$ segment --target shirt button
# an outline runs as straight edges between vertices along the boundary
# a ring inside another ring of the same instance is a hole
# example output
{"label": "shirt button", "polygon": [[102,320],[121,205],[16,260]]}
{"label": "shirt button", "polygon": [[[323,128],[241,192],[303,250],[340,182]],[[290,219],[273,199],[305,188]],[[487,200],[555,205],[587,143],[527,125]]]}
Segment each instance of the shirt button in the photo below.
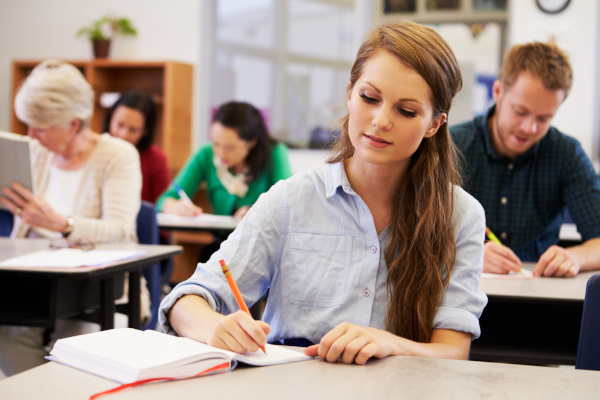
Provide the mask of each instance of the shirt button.
{"label": "shirt button", "polygon": [[369,289],[365,289],[363,292],[363,294],[366,298],[367,297],[370,295],[370,291]]}
{"label": "shirt button", "polygon": [[371,253],[375,254],[377,251],[377,247],[373,246],[371,249]]}
{"label": "shirt button", "polygon": [[502,205],[503,203],[503,205],[507,204],[507,199],[506,197],[502,197],[500,201]]}
{"label": "shirt button", "polygon": [[502,239],[506,239],[507,237],[507,233],[505,232],[501,232],[500,236]]}
{"label": "shirt button", "polygon": [[509,163],[508,165],[508,169],[511,170],[513,170],[513,163]]}

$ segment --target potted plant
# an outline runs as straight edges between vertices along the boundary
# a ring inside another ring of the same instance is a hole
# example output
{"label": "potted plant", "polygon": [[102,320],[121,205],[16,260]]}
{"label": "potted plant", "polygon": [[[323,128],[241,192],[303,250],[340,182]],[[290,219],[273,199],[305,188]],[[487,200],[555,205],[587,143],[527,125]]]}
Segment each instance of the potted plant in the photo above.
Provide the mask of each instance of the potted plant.
{"label": "potted plant", "polygon": [[78,30],[77,36],[86,35],[88,39],[93,43],[94,55],[97,58],[107,58],[110,47],[111,39],[117,35],[136,35],[137,31],[134,27],[129,19],[124,17],[119,18],[110,16],[106,16],[94,21],[89,25]]}

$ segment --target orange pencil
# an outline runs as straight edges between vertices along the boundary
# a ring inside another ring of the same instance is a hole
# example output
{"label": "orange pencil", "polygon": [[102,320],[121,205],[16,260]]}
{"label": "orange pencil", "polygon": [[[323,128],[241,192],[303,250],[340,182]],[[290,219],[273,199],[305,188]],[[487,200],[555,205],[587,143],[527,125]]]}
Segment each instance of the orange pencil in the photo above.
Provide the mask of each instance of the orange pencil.
{"label": "orange pencil", "polygon": [[[250,314],[250,312],[243,298],[235,281],[224,260],[219,260],[223,272],[232,291],[240,309]],[[265,346],[260,346],[261,350],[266,354]]]}

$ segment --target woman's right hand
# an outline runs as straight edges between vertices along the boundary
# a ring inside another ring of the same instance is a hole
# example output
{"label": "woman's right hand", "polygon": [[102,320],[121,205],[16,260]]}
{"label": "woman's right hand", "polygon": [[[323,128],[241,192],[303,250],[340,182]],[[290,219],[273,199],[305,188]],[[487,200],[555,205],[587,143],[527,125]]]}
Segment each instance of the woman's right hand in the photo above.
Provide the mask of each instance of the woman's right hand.
{"label": "woman's right hand", "polygon": [[2,192],[6,197],[0,198],[0,202],[12,213],[18,216],[27,224],[34,227],[39,227],[58,232],[61,232],[67,225],[67,217],[57,212],[47,203],[43,197],[34,195],[31,191],[18,183],[14,182],[9,186],[2,187]]}
{"label": "woman's right hand", "polygon": [[162,212],[170,214],[178,215],[183,216],[196,216],[202,214],[203,212],[202,208],[181,199],[168,198],[164,202],[162,206]]}
{"label": "woman's right hand", "polygon": [[239,353],[243,353],[247,351],[258,351],[259,347],[265,345],[271,328],[266,322],[254,320],[248,313],[240,310],[225,316],[213,310],[204,298],[194,295],[185,295],[177,300],[170,310],[168,316],[169,323],[178,335],[188,337],[212,346]]}
{"label": "woman's right hand", "polygon": [[265,346],[267,342],[267,336],[270,331],[270,326],[266,323],[262,321],[253,319],[251,315],[241,310],[220,319],[206,340],[209,345],[238,353],[245,353],[246,351],[255,352],[259,350],[260,346]]}

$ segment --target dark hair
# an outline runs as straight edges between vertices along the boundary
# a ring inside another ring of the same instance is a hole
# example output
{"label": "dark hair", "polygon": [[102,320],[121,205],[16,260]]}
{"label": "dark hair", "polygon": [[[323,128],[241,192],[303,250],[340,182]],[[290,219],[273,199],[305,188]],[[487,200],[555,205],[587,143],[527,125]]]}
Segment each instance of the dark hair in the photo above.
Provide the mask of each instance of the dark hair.
{"label": "dark hair", "polygon": [[265,169],[270,162],[272,148],[276,141],[270,136],[260,111],[249,103],[232,101],[220,106],[216,112],[212,120],[213,123],[217,122],[226,127],[236,131],[240,139],[248,143],[256,139],[256,145],[250,149],[249,153],[245,161],[249,169],[247,180],[250,183],[257,179],[261,171]]}
{"label": "dark hair", "polygon": [[124,92],[121,96],[107,112],[104,122],[104,132],[110,132],[110,123],[115,110],[120,106],[124,106],[141,112],[144,116],[144,132],[137,146],[138,151],[144,151],[153,143],[155,132],[156,111],[154,103],[151,97],[147,94],[138,90],[131,89]]}
{"label": "dark hair", "polygon": [[[423,139],[418,149],[412,156],[407,175],[395,192],[390,223],[390,236],[386,244],[385,255],[388,271],[387,285],[388,291],[387,329],[400,336],[419,342],[430,342],[432,333],[434,317],[450,278],[456,255],[456,247],[452,223],[454,186],[461,183],[457,160],[457,150],[450,136],[447,123],[443,123],[432,137]],[[394,56],[405,65],[415,70],[427,83],[431,91],[434,118],[449,112],[453,98],[462,86],[462,78],[457,60],[449,46],[434,30],[412,22],[402,20],[382,25],[372,30],[358,51],[350,76],[351,89],[362,74],[364,65],[377,53],[386,52]],[[341,135],[333,150],[334,154],[327,162],[340,162],[352,156],[354,152],[348,133],[349,113],[341,121]]]}

